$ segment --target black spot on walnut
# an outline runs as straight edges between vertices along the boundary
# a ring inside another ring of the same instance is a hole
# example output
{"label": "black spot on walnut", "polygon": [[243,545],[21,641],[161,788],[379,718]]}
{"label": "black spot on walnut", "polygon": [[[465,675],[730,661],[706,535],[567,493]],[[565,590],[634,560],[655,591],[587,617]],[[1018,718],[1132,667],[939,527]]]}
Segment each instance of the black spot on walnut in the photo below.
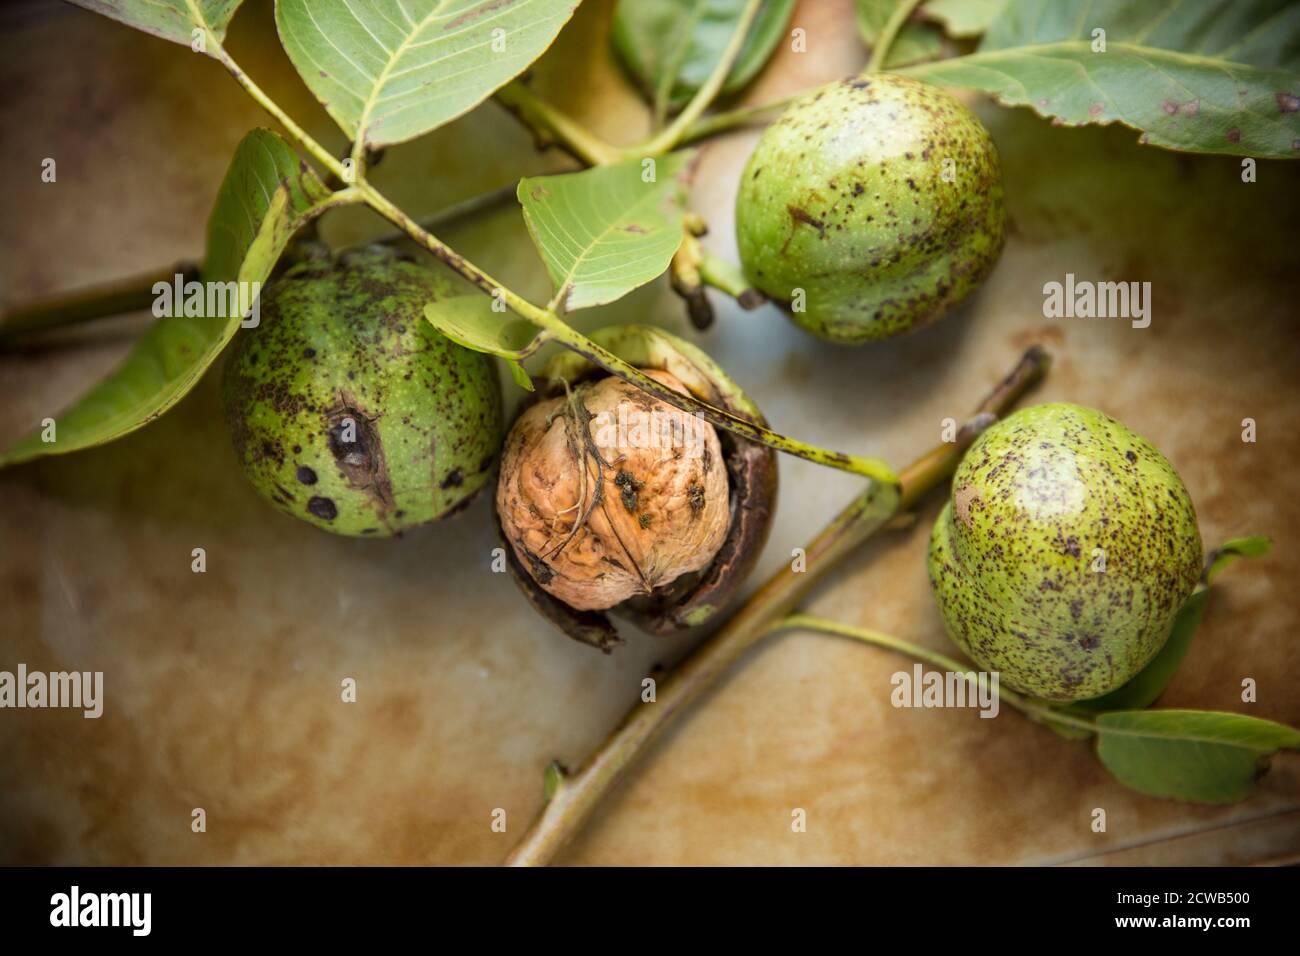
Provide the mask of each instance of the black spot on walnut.
{"label": "black spot on walnut", "polygon": [[321,520],[332,521],[337,517],[337,508],[333,500],[327,497],[314,496],[307,502],[307,511]]}

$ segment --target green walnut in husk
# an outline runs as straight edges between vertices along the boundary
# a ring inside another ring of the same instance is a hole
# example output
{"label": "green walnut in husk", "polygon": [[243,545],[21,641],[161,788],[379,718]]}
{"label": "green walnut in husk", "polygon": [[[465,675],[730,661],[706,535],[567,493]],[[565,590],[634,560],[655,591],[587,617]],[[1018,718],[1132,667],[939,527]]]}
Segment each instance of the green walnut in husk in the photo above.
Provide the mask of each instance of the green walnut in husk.
{"label": "green walnut in husk", "polygon": [[950,635],[981,667],[999,672],[1005,685],[1047,700],[1072,701],[1101,696],[1128,682],[1154,657],[1168,638],[1177,613],[1194,588],[1201,571],[1202,549],[1194,508],[1185,487],[1168,461],[1147,441],[1099,411],[1060,402],[1027,408],[990,427],[971,447],[954,473],[951,498],[936,521],[930,542],[929,573]]}
{"label": "green walnut in husk", "polygon": [[386,537],[442,517],[466,504],[487,482],[499,449],[502,425],[498,381],[490,359],[446,340],[422,318],[425,305],[453,292],[446,279],[381,247],[345,254],[337,262],[313,261],[294,266],[263,292],[260,326],[240,332],[225,372],[223,390],[226,413],[241,466],[259,494],[283,512],[339,535]]}
{"label": "green walnut in husk", "polygon": [[762,135],[743,172],[736,202],[736,227],[740,257],[747,276],[757,289],[786,306],[794,322],[819,337],[843,344],[883,339],[933,322],[966,298],[990,273],[1002,249],[1006,232],[999,158],[987,130],[967,107],[940,88],[897,75],[881,74],[848,79],[824,86],[792,104]]}
{"label": "green walnut in husk", "polygon": [[[499,528],[508,546],[512,573],[535,607],[569,636],[607,651],[622,641],[607,614],[615,612],[649,632],[666,634],[707,622],[726,605],[752,570],[770,530],[777,487],[776,455],[766,447],[736,437],[612,377],[582,357],[566,351],[545,366],[539,391],[517,418],[505,442],[495,502]],[[764,417],[733,381],[703,351],[657,328],[619,325],[593,333],[592,340],[667,385],[761,425]]]}

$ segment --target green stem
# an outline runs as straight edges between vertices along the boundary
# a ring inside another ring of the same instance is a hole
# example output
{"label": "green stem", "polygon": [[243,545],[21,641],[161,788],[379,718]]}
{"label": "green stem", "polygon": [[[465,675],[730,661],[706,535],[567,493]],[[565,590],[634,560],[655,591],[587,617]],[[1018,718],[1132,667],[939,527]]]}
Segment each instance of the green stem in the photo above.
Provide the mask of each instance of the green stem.
{"label": "green stem", "polygon": [[555,341],[668,404],[701,417],[720,428],[797,457],[860,475],[886,485],[897,484],[897,477],[885,461],[831,451],[797,441],[669,388],[582,335],[553,312],[534,305],[461,256],[432,234],[422,228],[367,181],[356,187],[368,204],[458,274],[487,294],[497,296],[514,312],[550,334]]}
{"label": "green stem", "polygon": [[[973,685],[977,685],[977,679],[970,666],[943,654],[883,633],[805,614],[793,614],[771,626],[771,631],[802,629],[843,636],[894,651],[930,664],[944,671],[954,673]],[[1011,705],[1037,721],[1054,723],[1092,732],[1096,731],[1095,723],[1034,702],[1014,691],[1002,687],[999,681],[996,689],[999,699]]]}
{"label": "green stem", "polygon": [[178,273],[186,283],[199,277],[199,268],[196,263],[181,262],[145,274],[73,291],[5,310],[0,315],[0,341],[37,332],[42,332],[106,317],[150,308],[157,297],[152,289],[160,281],[170,285]]}
{"label": "green stem", "polygon": [[878,72],[882,70],[889,52],[898,34],[905,23],[919,5],[920,0],[900,0],[878,36],[865,71],[867,73]]}
{"label": "green stem", "polygon": [[495,99],[514,114],[544,144],[555,142],[588,166],[608,165],[630,158],[656,157],[719,132],[767,119],[804,94],[800,93],[779,101],[755,107],[747,107],[721,113],[704,119],[700,118],[719,93],[739,54],[761,4],[759,0],[749,0],[724,52],[710,76],[672,123],[642,143],[629,147],[618,147],[596,137],[575,121],[539,97],[520,81],[516,80],[496,92]]}
{"label": "green stem", "polygon": [[856,474],[885,485],[897,485],[898,477],[884,460],[832,451],[798,441],[668,388],[575,330],[553,313],[538,311],[542,314],[524,316],[552,334],[554,340],[611,373],[630,382],[664,402],[700,416],[715,426],[779,451],[819,464]]}
{"label": "green stem", "polygon": [[313,138],[286,113],[243,71],[215,37],[209,33],[207,41],[214,57],[225,66],[255,101],[284,127],[286,131],[326,169],[346,184],[359,177],[347,175],[341,162]]}
{"label": "green stem", "polygon": [[[62,294],[0,311],[0,341],[148,308],[152,305],[155,297],[153,286],[160,281],[171,283],[178,272],[187,281],[199,278],[200,264],[193,262],[180,262],[170,267],[161,267],[145,274]],[[432,230],[514,201],[517,187],[510,185],[466,199],[442,209],[420,222],[422,228]],[[390,245],[409,237],[403,230],[363,242],[359,245]]]}
{"label": "green stem", "polygon": [[969,443],[1040,380],[1051,362],[1041,349],[1030,349],[1013,371],[989,394],[954,442],[941,444],[904,469],[899,476],[901,488],[896,498],[876,484],[854,499],[806,547],[803,571],[787,565],[766,582],[711,636],[658,685],[654,704],[637,704],[589,760],[573,774],[563,777],[553,765],[547,772],[548,799],[541,812],[504,862],[517,866],[547,865],[585,824],[605,796],[663,730],[698,697],[721,680],[734,663],[769,632],[771,623],[787,615],[835,566],[888,524],[891,516],[912,505],[950,476]]}
{"label": "green stem", "polygon": [[625,155],[636,156],[657,156],[669,152],[678,146],[689,128],[697,121],[719,93],[739,54],[760,6],[760,0],[748,0],[728,44],[710,76],[670,125],[641,145],[624,150]]}
{"label": "green stem", "polygon": [[678,145],[685,145],[729,130],[769,122],[796,101],[807,95],[807,91],[801,91],[787,97],[761,105],[742,107],[727,111],[716,113],[693,124],[683,133]]}
{"label": "green stem", "polygon": [[711,253],[706,252],[701,256],[698,268],[702,281],[734,298],[744,309],[753,309],[765,302],[765,296],[751,285],[741,269],[736,265]]}
{"label": "green stem", "polygon": [[611,165],[625,158],[620,148],[606,142],[539,97],[519,79],[498,90],[494,98],[525,125],[544,146],[554,141],[587,166]]}

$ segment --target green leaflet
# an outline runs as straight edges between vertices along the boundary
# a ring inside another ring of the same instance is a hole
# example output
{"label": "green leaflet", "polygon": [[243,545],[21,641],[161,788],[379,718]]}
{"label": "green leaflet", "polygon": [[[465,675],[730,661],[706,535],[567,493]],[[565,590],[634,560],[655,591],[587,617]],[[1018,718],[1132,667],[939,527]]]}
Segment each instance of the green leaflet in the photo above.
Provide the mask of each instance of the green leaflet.
{"label": "green leaflet", "polygon": [[1202,577],[1205,584],[1209,585],[1220,572],[1242,557],[1257,557],[1265,555],[1271,550],[1272,540],[1265,536],[1248,536],[1227,541],[1210,553]]}
{"label": "green leaflet", "polygon": [[1300,731],[1274,722],[1236,714],[1185,710],[1142,710],[1105,713],[1097,716],[1097,753],[1103,764],[1126,786],[1148,795],[1210,804],[1233,803],[1250,795],[1268,757],[1282,749],[1300,749]]}
{"label": "green leaflet", "polygon": [[534,388],[533,383],[520,363],[539,349],[551,336],[523,319],[512,320],[493,309],[494,301],[477,293],[438,300],[425,307],[425,318],[442,334],[463,347],[496,356],[505,362],[516,384],[531,392]]}
{"label": "green leaflet", "polygon": [[[885,65],[886,69],[894,69],[938,56],[942,48],[942,35],[933,25],[916,22],[906,22],[899,31],[888,53]],[[856,0],[856,16],[860,35],[867,46],[873,48],[881,31],[901,0]]]}
{"label": "green leaflet", "polygon": [[[620,59],[652,100],[657,114],[663,117],[671,108],[681,106],[706,82],[732,37],[745,5],[745,0],[619,0],[612,27],[611,40]],[[764,66],[784,34],[794,6],[793,0],[765,0],[733,65],[722,88],[723,95],[736,92],[748,84]]]}
{"label": "green leaflet", "polygon": [[276,0],[276,21],[282,44],[307,86],[351,139],[376,147],[407,141],[432,130],[469,111],[524,70],[546,50],[577,7],[579,0],[404,0],[379,3],[360,0]]}
{"label": "green leaflet", "polygon": [[[165,413],[192,388],[239,328],[243,314],[224,307],[216,315],[162,317],[152,325],[120,367],[56,418],[56,441],[43,442],[41,429],[29,434],[0,455],[0,467],[46,455],[68,453],[120,438]],[[240,142],[221,186],[208,225],[207,253],[202,275],[205,282],[264,283],[295,230],[338,201],[278,135],[266,129],[255,129]]]}
{"label": "green leaflet", "polygon": [[1008,0],[926,0],[921,9],[924,17],[942,23],[947,34],[953,37],[968,37],[977,36],[985,32],[993,21],[1001,12]]}
{"label": "green leaflet", "polygon": [[1276,158],[1300,158],[1300,6],[1285,0],[1175,0],[1167,4],[1136,4],[1120,0],[1010,0],[974,54],[908,68],[902,72],[933,82],[983,90],[1007,105],[1026,105],[1067,125],[1120,123],[1142,132],[1141,142],[1179,150]]}
{"label": "green leaflet", "polygon": [[559,311],[571,311],[612,302],[665,272],[683,239],[683,188],[679,179],[694,153],[678,152],[656,159],[633,159],[576,173],[522,179],[517,192],[533,242],[543,258],[556,291],[553,306]]}
{"label": "green leaflet", "polygon": [[226,29],[243,0],[70,0],[77,5],[169,41],[188,46],[192,46],[196,29],[212,34],[219,42],[224,40]]}

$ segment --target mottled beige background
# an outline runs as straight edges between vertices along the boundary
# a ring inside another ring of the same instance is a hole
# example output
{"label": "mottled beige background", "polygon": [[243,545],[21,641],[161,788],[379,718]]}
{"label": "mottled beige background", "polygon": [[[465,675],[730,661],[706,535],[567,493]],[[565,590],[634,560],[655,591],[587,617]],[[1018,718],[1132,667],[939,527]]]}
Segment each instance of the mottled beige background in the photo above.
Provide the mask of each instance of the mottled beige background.
{"label": "mottled beige background", "polygon": [[[505,575],[492,575],[486,500],[450,522],[390,543],[329,538],[262,505],[237,472],[210,376],[172,414],[117,444],[0,473],[0,668],[104,670],[108,697],[102,720],[56,711],[0,711],[0,863],[496,863],[539,806],[542,768],[551,757],[578,764],[633,701],[650,666],[678,659],[698,638],[637,637],[611,658],[567,641],[534,617]],[[1253,531],[1275,536],[1274,555],[1225,574],[1201,633],[1163,704],[1238,710],[1300,726],[1296,464],[1300,459],[1295,298],[1300,166],[1261,163],[1258,184],[1242,185],[1236,158],[1179,156],[1137,146],[1131,130],[1069,130],[981,103],[1003,157],[1013,231],[990,283],[960,314],[916,336],[857,351],[805,338],[774,310],[727,310],[701,342],[743,383],[778,428],[833,447],[881,454],[900,465],[936,441],[943,417],[961,417],[1029,342],[1048,343],[1059,360],[1041,399],[1068,399],[1104,408],[1153,440],[1176,464],[1196,500],[1206,543]],[[656,745],[564,859],[579,864],[1243,863],[1300,856],[1300,754],[1279,758],[1254,800],[1219,810],[1142,798],[1113,783],[1084,744],[1065,741],[1008,711],[992,722],[968,712],[892,710],[887,698],[900,658],[828,637],[795,634],[766,644]],[[0,297],[8,304],[200,255],[206,214],[237,139],[265,118],[215,62],[53,1],[5,4],[1,45]],[[418,144],[393,150],[375,174],[384,189],[416,213],[564,162],[544,155],[491,103]],[[913,527],[870,546],[810,608],[940,647],[946,644],[922,563],[934,498]],[[141,319],[110,322],[63,345],[0,354],[0,443],[14,438],[120,359]],[[539,86],[611,138],[629,142],[644,131],[643,114],[604,56],[605,4],[590,0],[540,69]],[[809,53],[783,53],[749,95],[757,103],[861,68],[847,1],[802,3]],[[1154,323],[1141,332],[1120,321],[1042,319],[1042,283],[1067,273],[1154,283]],[[344,145],[277,49],[268,2],[249,2],[232,29],[230,47],[250,73],[335,150]],[[854,492],[854,479],[784,458],[782,507],[760,571],[771,572]],[[517,213],[510,209],[448,236],[481,263],[538,298],[547,291]],[[694,203],[712,222],[712,248],[733,256],[730,198],[754,133],[709,146]],[[581,319],[584,327],[631,318],[684,328],[680,310],[663,281]],[[325,234],[341,242],[384,230],[364,209],[330,218]],[[1259,703],[1239,702],[1242,677],[1258,680]],[[341,678],[358,680],[359,702],[339,702]],[[208,573],[190,573],[191,548],[207,549]],[[190,833],[191,808],[207,809],[208,833]],[[1258,444],[1240,442],[1240,421],[1258,420]],[[791,834],[791,808],[807,810],[808,833]],[[40,161],[57,159],[58,183],[40,183]],[[1090,832],[1092,808],[1108,810],[1108,833]],[[508,834],[490,832],[492,809],[508,811]]]}

